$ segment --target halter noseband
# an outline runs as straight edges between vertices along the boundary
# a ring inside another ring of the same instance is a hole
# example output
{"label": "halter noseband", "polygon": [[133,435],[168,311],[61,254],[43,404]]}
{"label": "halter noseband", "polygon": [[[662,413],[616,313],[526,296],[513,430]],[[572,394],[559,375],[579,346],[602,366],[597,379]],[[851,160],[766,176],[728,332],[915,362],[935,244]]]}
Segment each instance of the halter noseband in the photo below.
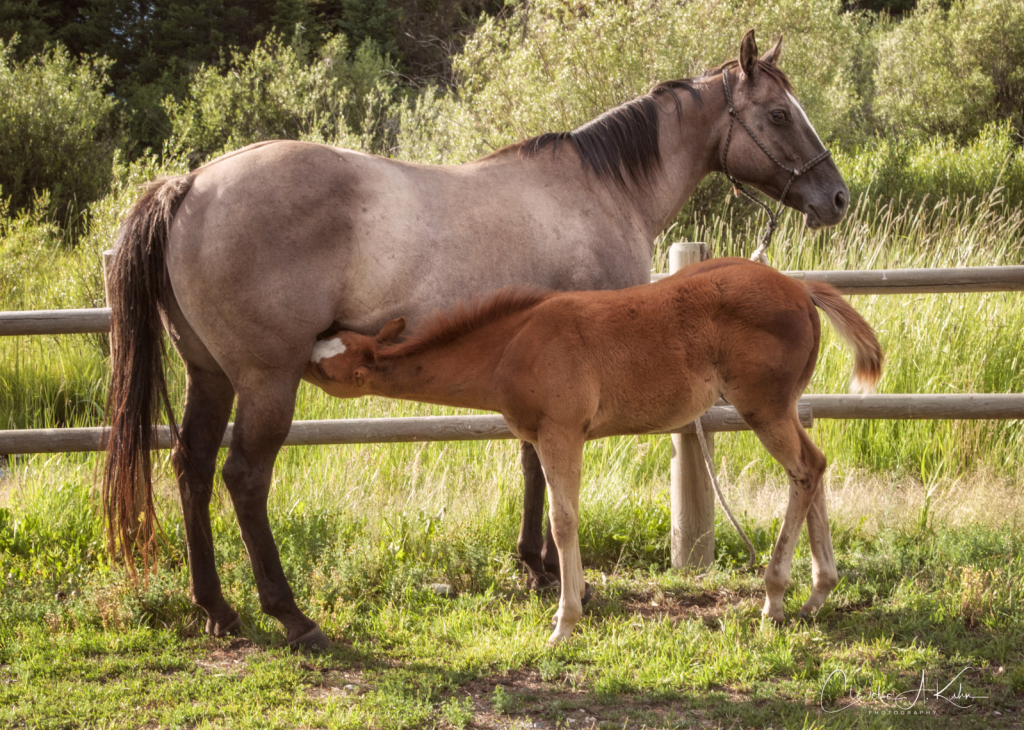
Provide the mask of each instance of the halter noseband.
{"label": "halter noseband", "polygon": [[[799,168],[789,168],[774,155],[736,112],[728,79],[729,69],[725,69],[722,75],[730,122],[725,144],[722,153],[723,172],[737,191],[764,209],[769,218],[765,231],[760,242],[751,259],[768,264],[765,254],[778,223],[778,217],[789,189],[796,178],[805,173],[822,161],[830,156],[830,151],[826,149]],[[727,163],[727,156],[731,140],[734,121],[738,122],[766,156],[778,166],[791,174],[778,200],[778,207],[774,213],[762,202],[744,188],[742,184],[729,173]]]}

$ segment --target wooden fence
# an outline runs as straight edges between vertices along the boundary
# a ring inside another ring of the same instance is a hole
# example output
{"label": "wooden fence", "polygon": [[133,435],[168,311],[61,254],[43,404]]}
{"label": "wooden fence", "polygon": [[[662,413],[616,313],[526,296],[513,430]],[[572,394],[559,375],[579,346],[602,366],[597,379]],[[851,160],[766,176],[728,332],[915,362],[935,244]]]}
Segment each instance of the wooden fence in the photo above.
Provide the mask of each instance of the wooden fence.
{"label": "wooden fence", "polygon": [[[1024,419],[1024,394],[898,395],[806,395],[800,400],[799,415],[804,427],[811,427],[814,419]],[[294,421],[284,444],[303,445],[513,439],[501,415],[377,419]],[[692,423],[672,432],[672,461],[670,491],[672,502],[672,565],[676,567],[708,565],[714,559],[714,507],[713,494]],[[783,272],[792,277],[829,282],[845,294],[946,293],[1005,291],[1024,291],[1024,266],[856,271]],[[0,312],[0,336],[99,333],[110,331],[110,308],[22,312]],[[0,454],[53,453],[103,450],[107,431],[103,428],[0,430]],[[716,405],[700,419],[712,449],[714,432],[746,430],[746,426],[732,406]],[[701,243],[676,243],[670,249],[670,271],[709,257],[707,246]],[[159,449],[170,447],[169,427],[155,427]],[[229,445],[233,425],[229,424],[221,446]],[[652,282],[667,275],[653,274]]]}

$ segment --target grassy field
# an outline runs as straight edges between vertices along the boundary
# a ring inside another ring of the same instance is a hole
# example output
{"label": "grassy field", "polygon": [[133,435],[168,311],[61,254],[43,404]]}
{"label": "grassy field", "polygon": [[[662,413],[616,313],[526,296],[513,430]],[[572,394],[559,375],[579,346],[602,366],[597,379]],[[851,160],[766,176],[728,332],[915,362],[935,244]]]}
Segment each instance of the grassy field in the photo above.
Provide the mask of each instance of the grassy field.
{"label": "grassy field", "polygon": [[[746,552],[728,524],[719,523],[715,569],[705,575],[668,572],[668,439],[624,436],[587,445],[580,547],[596,596],[570,643],[553,650],[544,647],[556,597],[528,594],[513,554],[522,494],[513,442],[287,448],[278,459],[270,514],[288,574],[302,605],[337,644],[318,657],[289,653],[277,624],[260,613],[249,566],[222,484],[215,491],[214,530],[225,593],[244,618],[242,638],[215,640],[201,636],[203,616],[189,604],[182,526],[166,459],[159,464],[158,497],[166,559],[146,585],[135,585],[103,555],[95,480],[100,461],[93,455],[17,457],[0,469],[0,727],[68,727],[829,727],[1020,727],[1024,713],[1024,493],[1021,477],[1022,431],[1020,422],[819,422],[810,434],[830,459],[826,482],[841,583],[817,618],[776,628],[761,622],[762,575],[740,570]],[[857,297],[853,303],[877,329],[889,360],[880,392],[1024,392],[1024,304],[1018,294]],[[1024,216],[990,199],[965,205],[859,206],[839,228],[811,234],[790,214],[777,236],[772,263],[782,269],[1021,264]],[[0,342],[0,426],[86,425],[100,422],[105,394],[105,345],[102,337],[9,338]],[[13,232],[29,255],[0,262],[9,272],[0,310],[89,305],[99,296],[97,246],[30,257],[46,233],[38,222],[25,221]],[[725,492],[757,545],[759,568],[766,564],[787,491],[782,472],[748,433],[717,439],[716,457]],[[413,415],[454,411],[380,400],[337,402],[302,386],[296,418]],[[696,224],[685,237],[711,242],[716,256],[742,253],[755,232],[725,218]],[[814,392],[844,392],[852,362],[827,325]],[[809,591],[809,553],[799,544],[786,611],[793,616]],[[456,598],[442,598],[428,588],[436,582],[454,586]],[[684,235],[672,230],[658,249],[661,268],[668,242]]]}

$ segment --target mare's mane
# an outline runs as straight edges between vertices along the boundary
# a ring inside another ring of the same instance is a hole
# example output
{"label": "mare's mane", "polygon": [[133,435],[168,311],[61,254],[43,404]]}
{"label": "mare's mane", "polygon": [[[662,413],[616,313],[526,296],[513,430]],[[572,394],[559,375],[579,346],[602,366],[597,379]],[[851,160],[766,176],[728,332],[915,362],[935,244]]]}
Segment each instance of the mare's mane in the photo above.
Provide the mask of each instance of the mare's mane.
{"label": "mare's mane", "polygon": [[450,310],[437,313],[416,332],[402,342],[385,346],[376,352],[379,357],[389,358],[420,354],[425,351],[449,344],[487,325],[498,321],[506,317],[532,308],[552,296],[555,292],[537,289],[509,287],[497,291],[481,300],[474,299],[467,303],[462,301]]}
{"label": "mare's mane", "polygon": [[[780,85],[786,91],[792,93],[794,91],[790,81],[785,73],[775,65],[766,62],[759,59],[757,63],[758,70],[765,73],[766,75]],[[736,67],[739,65],[739,61],[734,59],[726,62],[715,68],[705,72],[701,78],[715,75]]]}
{"label": "mare's mane", "polygon": [[[496,152],[515,151],[525,157],[535,156],[549,145],[554,153],[562,142],[571,141],[585,166],[601,178],[610,180],[624,190],[629,190],[629,182],[646,188],[662,163],[658,140],[659,122],[658,99],[677,89],[685,89],[698,103],[703,104],[699,89],[706,78],[737,66],[738,60],[731,60],[693,79],[682,79],[663,82],[652,88],[648,93],[609,110],[572,131],[546,133],[508,146]],[[788,91],[793,91],[788,78],[777,66],[758,60],[758,68]],[[677,117],[681,118],[682,109],[678,98],[673,95]]]}

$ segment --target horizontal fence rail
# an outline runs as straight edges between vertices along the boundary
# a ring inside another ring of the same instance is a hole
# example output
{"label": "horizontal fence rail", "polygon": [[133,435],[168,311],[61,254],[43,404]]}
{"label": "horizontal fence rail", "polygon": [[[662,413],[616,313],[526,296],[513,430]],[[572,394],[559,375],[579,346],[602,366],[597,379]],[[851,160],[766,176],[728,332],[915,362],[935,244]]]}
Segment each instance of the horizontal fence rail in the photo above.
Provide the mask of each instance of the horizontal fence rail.
{"label": "horizontal fence rail", "polygon": [[[501,415],[478,415],[299,421],[293,422],[284,445],[317,445],[511,439],[515,438]],[[58,453],[104,451],[108,429],[99,427],[87,428],[25,429],[0,431],[0,454]],[[749,430],[733,406],[714,406],[700,418],[705,432],[716,432]],[[165,449],[171,446],[170,427],[158,426],[153,428],[158,448]],[[804,427],[813,427],[811,404],[801,404],[798,413]],[[229,424],[221,443],[221,449],[229,446],[233,432],[233,424]],[[670,433],[695,433],[695,425],[690,423]]]}
{"label": "horizontal fence rail", "polygon": [[[831,419],[906,420],[918,419],[953,420],[1024,419],[1024,394],[931,394],[811,395],[800,398],[799,415],[803,427],[812,427],[815,420]],[[515,439],[501,415],[478,415],[299,421],[293,422],[284,445],[314,445]],[[58,453],[100,451],[105,448],[106,427],[0,430],[0,454]],[[732,406],[714,406],[700,419],[704,430],[709,433],[750,430]],[[171,438],[169,426],[154,427],[158,449],[171,448]],[[695,426],[691,423],[673,431],[656,433],[695,434]],[[229,424],[221,444],[224,449],[230,444],[234,424]]]}
{"label": "horizontal fence rail", "polygon": [[[1004,291],[1024,291],[1024,266],[1003,266],[936,269],[911,269],[856,271],[791,271],[783,273],[794,278],[828,282],[845,294],[962,293]],[[99,333],[110,332],[110,308],[91,309],[48,310],[21,312],[0,312],[0,336]],[[652,274],[651,282],[666,278],[669,274]]]}
{"label": "horizontal fence rail", "polygon": [[[781,272],[793,278],[830,283],[845,294],[855,295],[878,294],[935,293],[959,293],[1009,291],[1024,291],[1024,266],[998,266],[994,267],[982,267],[848,271],[787,271]],[[651,280],[656,281],[665,278],[670,274],[652,274]]]}
{"label": "horizontal fence rail", "polygon": [[73,309],[8,312],[0,312],[0,336],[54,335],[65,334],[107,333],[110,329],[111,315],[111,308],[96,308],[94,309]]}
{"label": "horizontal fence rail", "polygon": [[1024,419],[1024,394],[881,394],[859,395],[810,394],[802,397],[799,403],[810,405],[814,419],[919,420],[961,420]]}

